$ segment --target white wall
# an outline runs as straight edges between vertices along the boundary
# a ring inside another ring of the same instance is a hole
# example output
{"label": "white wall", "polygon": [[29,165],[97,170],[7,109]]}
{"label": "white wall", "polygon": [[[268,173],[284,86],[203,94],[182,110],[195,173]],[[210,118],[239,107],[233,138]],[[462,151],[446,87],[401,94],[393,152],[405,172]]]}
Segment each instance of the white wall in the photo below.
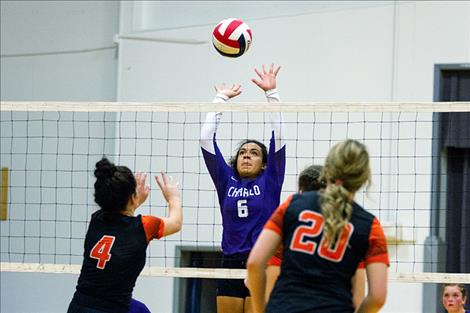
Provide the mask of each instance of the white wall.
{"label": "white wall", "polygon": [[[220,82],[240,82],[244,89],[239,101],[264,101],[263,94],[248,80],[255,76],[252,68],[272,62],[283,65],[278,82],[283,101],[432,101],[434,64],[470,62],[470,2],[365,2],[272,2],[268,1],[208,2],[122,2],[120,14],[117,2],[18,2],[2,1],[1,66],[1,99],[9,100],[210,101],[213,96],[212,86]],[[415,241],[416,246],[390,249],[393,271],[421,271],[423,263],[421,245],[428,234],[429,221],[431,158],[431,128],[429,114],[286,114],[288,147],[287,174],[283,197],[295,189],[296,173],[309,162],[321,163],[327,150],[334,142],[347,136],[364,140],[371,151],[375,175],[370,200],[359,197],[381,220],[398,221],[405,226],[408,238]],[[109,117],[109,123],[86,130],[88,116],[77,116],[76,133],[101,138],[102,142],[78,150],[89,153],[89,157],[67,168],[67,188],[83,187],[82,193],[76,194],[69,207],[60,210],[72,213],[74,240],[62,243],[70,248],[67,262],[79,263],[84,232],[88,215],[94,208],[90,195],[92,186],[90,174],[71,179],[74,170],[90,169],[100,153],[113,154],[119,163],[155,173],[162,169],[171,173],[182,182],[185,211],[185,225],[181,233],[151,244],[149,265],[174,264],[174,259],[161,257],[172,256],[176,245],[191,244],[195,237],[205,245],[218,246],[220,238],[220,217],[212,185],[201,158],[197,141],[200,123],[205,114],[189,113],[171,114],[169,127],[166,114],[141,114],[137,117],[154,123],[138,123],[133,113]],[[1,274],[1,312],[63,312],[73,292],[76,280],[73,275]],[[230,16],[241,17],[253,29],[253,47],[239,59],[227,59],[217,54],[210,42],[211,29],[220,20]],[[262,113],[249,116],[249,127],[246,114],[226,114],[218,136],[223,152],[228,156],[240,138],[267,137]],[[59,159],[34,159],[26,164],[8,154],[12,151],[30,151],[21,140],[11,145],[10,134],[23,134],[25,126],[32,132],[43,130],[42,125],[27,124],[10,125],[10,115],[2,113],[2,164],[30,170],[30,166],[58,164]],[[157,312],[172,312],[173,279],[140,277],[133,295]],[[392,284],[384,312],[421,312],[421,284]],[[25,223],[7,224],[2,221],[2,261],[12,239],[11,234],[20,234],[31,227]],[[142,213],[164,214],[163,202],[159,193],[154,190]],[[119,58],[116,64],[112,38],[118,32],[134,39],[119,39]],[[33,53],[94,49],[100,47],[106,50],[67,54],[29,55]],[[31,187],[37,180],[34,173],[18,177],[17,184]],[[104,139],[114,136],[114,119],[128,122],[117,125],[116,133],[131,137],[110,143]],[[419,158],[412,162],[381,157],[418,153]],[[396,197],[396,192],[410,189],[423,191],[411,197]],[[47,230],[47,224],[32,226],[33,237]],[[20,219],[31,212],[23,208],[10,211]],[[16,201],[30,204],[35,198],[25,199],[23,191]],[[23,242],[19,252],[35,252],[37,247],[26,247]],[[74,152],[66,149],[59,153],[52,148],[52,152],[64,157]],[[53,124],[48,136],[60,139],[64,134],[54,133]],[[419,140],[396,140],[416,133]],[[71,128],[66,115],[63,124],[66,134]],[[47,251],[51,245],[41,240],[41,247]],[[91,120],[102,121],[105,117],[92,115]],[[407,210],[411,205],[415,208],[411,219]],[[234,130],[230,125],[231,121],[241,122]],[[55,232],[67,231],[55,224]],[[61,244],[56,244],[53,251],[61,250]],[[37,214],[38,207],[27,206]],[[42,142],[32,146],[41,150]],[[392,174],[401,173],[401,181]],[[137,36],[153,40],[136,40]],[[421,227],[416,232],[411,224]],[[39,255],[32,253],[31,262]],[[184,143],[174,140],[184,137]],[[375,194],[379,186],[383,193]],[[200,191],[192,190],[198,184]]]}
{"label": "white wall", "polygon": [[112,101],[116,99],[116,50],[112,36],[118,32],[119,2],[111,1],[1,1],[1,94],[2,100],[78,100]]}
{"label": "white wall", "polygon": [[[114,151],[114,142],[103,140],[113,136],[114,126],[104,125],[103,121],[114,117],[100,115],[100,127],[96,127],[96,123],[75,123],[76,128],[71,127],[73,120],[93,120],[97,116],[58,114],[26,114],[1,112],[1,166],[7,166],[11,169],[9,220],[0,222],[1,236],[1,260],[15,262],[81,262],[78,252],[83,245],[83,237],[89,213],[94,210],[90,190],[82,187],[87,184],[86,172],[102,154]],[[119,1],[1,1],[1,28],[0,89],[1,100],[13,100],[114,101],[116,97],[117,49],[112,37],[119,31]],[[65,312],[73,293],[78,278],[72,275],[2,273],[0,277],[1,289],[0,311],[5,313],[26,312]],[[70,138],[79,134],[98,138],[83,145],[83,139],[75,140],[73,145]],[[24,123],[12,123],[17,118],[23,119]],[[62,187],[54,192],[49,186]],[[39,198],[45,204],[37,205]],[[80,174],[80,167],[85,171]],[[30,136],[26,142],[25,135]]]}

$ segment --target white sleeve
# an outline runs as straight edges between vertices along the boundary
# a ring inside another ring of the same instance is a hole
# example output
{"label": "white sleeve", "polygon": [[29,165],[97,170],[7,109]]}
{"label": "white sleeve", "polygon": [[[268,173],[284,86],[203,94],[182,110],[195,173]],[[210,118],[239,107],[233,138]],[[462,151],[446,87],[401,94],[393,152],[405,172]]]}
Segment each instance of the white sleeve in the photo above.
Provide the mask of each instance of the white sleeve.
{"label": "white sleeve", "polygon": [[[205,150],[210,153],[215,154],[214,146],[213,141],[214,135],[216,132],[222,116],[222,112],[208,112],[205,121],[201,128],[200,139],[200,146]],[[225,95],[219,93],[214,97],[213,103],[225,103],[229,98]]]}
{"label": "white sleeve", "polygon": [[[269,121],[274,132],[275,138],[275,151],[278,151],[285,145],[284,138],[283,115],[282,112],[269,112],[268,115]],[[280,103],[280,98],[279,93],[277,89],[273,89],[265,92],[266,98],[269,103]]]}

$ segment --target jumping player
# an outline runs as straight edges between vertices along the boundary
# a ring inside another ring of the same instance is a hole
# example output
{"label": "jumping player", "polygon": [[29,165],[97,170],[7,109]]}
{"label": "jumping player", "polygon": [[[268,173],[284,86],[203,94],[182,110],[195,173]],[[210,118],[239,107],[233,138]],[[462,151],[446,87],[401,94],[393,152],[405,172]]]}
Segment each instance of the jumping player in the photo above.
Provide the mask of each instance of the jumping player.
{"label": "jumping player", "polygon": [[[236,154],[231,160],[230,165],[226,163],[219,149],[216,139],[216,132],[223,113],[208,113],[202,129],[200,142],[204,159],[217,191],[222,216],[223,230],[222,247],[223,253],[222,268],[245,268],[248,255],[264,225],[279,204],[285,169],[285,146],[283,142],[282,117],[281,113],[270,113],[272,130],[269,148],[269,154],[264,144],[256,140],[249,139],[242,142]],[[248,312],[251,308],[249,292],[242,280],[223,279],[217,281],[217,313],[223,313],[227,312],[236,313]],[[276,87],[276,77],[281,67],[272,66],[267,71],[263,65],[262,71],[254,70],[260,78],[251,80],[264,91],[269,102],[279,102],[279,97]],[[241,93],[240,85],[233,85],[230,89],[222,85],[216,87],[217,94],[214,102],[223,103]]]}
{"label": "jumping player", "polygon": [[96,177],[94,199],[101,209],[92,214],[84,245],[84,258],[76,290],[67,312],[72,313],[114,313],[145,312],[146,307],[141,303],[132,299],[132,292],[137,278],[145,265],[146,252],[147,246],[152,239],[167,236],[179,231],[182,223],[182,212],[177,184],[173,183],[172,178],[163,173],[161,179],[156,175],[156,181],[168,205],[170,215],[162,218],[151,216],[134,215],[137,208],[147,199],[149,192],[149,187],[145,185],[146,175],[139,172],[135,175],[125,166],[116,166],[104,157],[98,162],[94,173]]}
{"label": "jumping player", "polygon": [[[319,192],[306,192],[291,196],[279,206],[264,228],[250,255],[247,266],[248,270],[247,282],[252,296],[254,312],[329,312],[354,312],[351,289],[351,280],[361,260],[365,264],[368,281],[368,294],[355,312],[376,312],[384,305],[387,289],[387,269],[389,261],[385,236],[378,220],[353,201],[356,191],[371,179],[368,153],[365,146],[354,140],[346,140],[334,146],[327,156],[321,178],[326,182],[326,187]],[[265,271],[266,263],[275,252],[281,242],[285,247],[280,275],[275,285],[268,303],[265,308]]]}

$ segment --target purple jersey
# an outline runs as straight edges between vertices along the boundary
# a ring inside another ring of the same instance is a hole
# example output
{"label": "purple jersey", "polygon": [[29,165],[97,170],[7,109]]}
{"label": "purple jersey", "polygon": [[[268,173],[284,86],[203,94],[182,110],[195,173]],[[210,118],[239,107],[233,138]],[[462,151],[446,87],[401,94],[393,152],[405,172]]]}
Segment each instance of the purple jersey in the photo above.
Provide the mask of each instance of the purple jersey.
{"label": "purple jersey", "polygon": [[280,202],[280,197],[285,171],[285,145],[275,152],[275,136],[273,130],[270,142],[266,169],[257,177],[253,179],[243,179],[239,178],[233,168],[226,163],[217,145],[214,133],[213,142],[215,155],[202,148],[204,159],[217,191],[221,210],[223,227],[222,250],[225,255],[247,252],[251,250],[264,225],[278,206]]}

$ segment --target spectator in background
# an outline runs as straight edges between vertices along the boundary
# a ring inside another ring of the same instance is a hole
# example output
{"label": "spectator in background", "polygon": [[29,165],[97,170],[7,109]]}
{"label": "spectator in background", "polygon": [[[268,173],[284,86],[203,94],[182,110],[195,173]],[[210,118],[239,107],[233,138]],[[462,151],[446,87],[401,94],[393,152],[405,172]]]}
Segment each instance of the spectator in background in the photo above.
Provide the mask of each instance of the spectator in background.
{"label": "spectator in background", "polygon": [[442,291],[442,302],[447,313],[470,313],[470,310],[465,310],[465,306],[467,298],[467,293],[464,284],[444,284]]}

